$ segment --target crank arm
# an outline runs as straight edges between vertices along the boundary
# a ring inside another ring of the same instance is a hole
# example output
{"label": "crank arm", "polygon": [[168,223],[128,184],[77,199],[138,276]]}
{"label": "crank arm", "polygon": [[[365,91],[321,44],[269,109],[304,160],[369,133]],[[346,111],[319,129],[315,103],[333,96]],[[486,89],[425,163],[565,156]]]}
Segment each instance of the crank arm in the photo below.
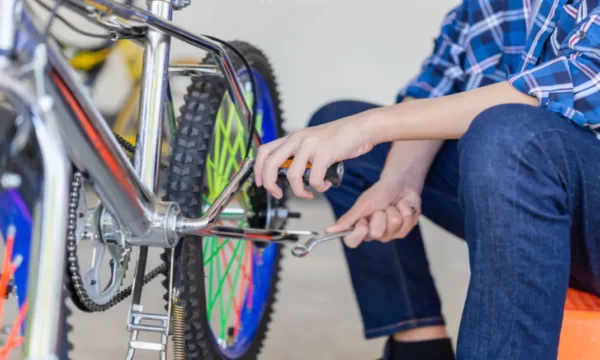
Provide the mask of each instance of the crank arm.
{"label": "crank arm", "polygon": [[279,230],[267,229],[261,229],[243,228],[224,226],[220,226],[220,225],[197,231],[194,235],[205,236],[211,236],[251,241],[256,242],[294,242],[298,240],[300,236],[304,236],[317,235],[317,233],[310,231]]}
{"label": "crank arm", "polygon": [[346,229],[348,230],[330,234],[320,237],[314,237],[310,239],[303,244],[295,245],[292,249],[292,254],[297,257],[303,257],[307,255],[319,244],[325,242],[337,239],[347,235],[353,232],[353,228]]}

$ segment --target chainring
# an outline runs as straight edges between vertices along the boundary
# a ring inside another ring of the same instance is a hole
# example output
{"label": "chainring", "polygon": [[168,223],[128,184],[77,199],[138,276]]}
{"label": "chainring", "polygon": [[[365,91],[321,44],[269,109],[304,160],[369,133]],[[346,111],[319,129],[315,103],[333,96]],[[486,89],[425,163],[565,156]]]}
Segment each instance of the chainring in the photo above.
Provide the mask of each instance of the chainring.
{"label": "chainring", "polygon": [[[69,202],[67,234],[67,275],[66,287],[70,294],[72,300],[76,307],[85,312],[97,312],[106,311],[132,295],[132,284],[119,292],[111,293],[112,297],[101,298],[99,302],[93,300],[94,295],[90,296],[88,292],[88,286],[84,284],[85,279],[80,270],[80,264],[77,252],[78,246],[78,237],[77,230],[83,226],[79,216],[80,199],[82,195],[82,187],[84,178],[82,173],[75,170],[69,196]],[[167,275],[167,267],[164,263],[146,274],[143,278],[143,285],[148,283],[159,275]],[[115,249],[113,246],[111,255],[118,259],[119,264],[126,272],[129,261],[131,250],[124,247],[120,257],[114,253]],[[135,147],[122,137],[115,133],[116,140],[121,145],[123,149],[131,153],[135,152]],[[122,278],[118,285],[117,290],[122,286]],[[99,293],[98,287],[91,292]]]}
{"label": "chainring", "polygon": [[[123,283],[126,273],[131,252],[131,248],[115,243],[104,243],[99,230],[100,218],[102,211],[102,206],[89,208],[86,200],[83,175],[79,172],[75,172],[71,186],[68,217],[69,221],[67,236],[67,249],[68,253],[67,260],[73,293],[78,298],[75,302],[79,307],[83,306],[85,311],[102,311],[111,307]],[[92,261],[91,267],[82,273],[80,260],[77,253],[78,246],[82,240],[90,241],[93,248]],[[101,288],[99,275],[103,260],[107,253],[110,257],[110,279],[107,287]]]}

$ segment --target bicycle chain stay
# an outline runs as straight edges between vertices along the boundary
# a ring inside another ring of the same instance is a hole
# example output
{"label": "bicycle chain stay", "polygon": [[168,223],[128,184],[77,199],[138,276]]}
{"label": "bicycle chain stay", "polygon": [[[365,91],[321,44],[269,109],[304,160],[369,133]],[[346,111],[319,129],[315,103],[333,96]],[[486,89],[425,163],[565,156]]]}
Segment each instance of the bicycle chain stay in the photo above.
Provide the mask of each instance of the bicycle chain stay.
{"label": "bicycle chain stay", "polygon": [[[75,171],[70,191],[67,233],[67,264],[69,279],[67,286],[74,303],[80,310],[88,312],[101,312],[109,309],[131,296],[133,285],[131,285],[117,293],[111,300],[104,304],[99,304],[91,299],[84,286],[79,264],[79,258],[77,252],[77,209],[79,201],[80,193],[83,183],[83,176],[79,171]],[[166,273],[167,269],[166,264],[162,264],[143,276],[143,285],[147,284],[159,275]],[[124,149],[131,152],[135,151],[135,146],[131,144],[121,137],[117,136],[118,141]],[[126,261],[130,261],[127,257]]]}

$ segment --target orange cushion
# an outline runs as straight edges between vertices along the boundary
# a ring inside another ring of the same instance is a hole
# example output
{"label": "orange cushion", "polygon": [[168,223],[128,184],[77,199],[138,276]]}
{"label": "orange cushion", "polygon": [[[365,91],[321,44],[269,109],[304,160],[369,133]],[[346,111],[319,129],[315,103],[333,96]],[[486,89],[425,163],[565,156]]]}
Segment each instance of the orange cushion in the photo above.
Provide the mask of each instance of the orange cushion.
{"label": "orange cushion", "polygon": [[595,360],[600,359],[600,298],[584,292],[569,288],[566,302],[560,341],[558,360]]}

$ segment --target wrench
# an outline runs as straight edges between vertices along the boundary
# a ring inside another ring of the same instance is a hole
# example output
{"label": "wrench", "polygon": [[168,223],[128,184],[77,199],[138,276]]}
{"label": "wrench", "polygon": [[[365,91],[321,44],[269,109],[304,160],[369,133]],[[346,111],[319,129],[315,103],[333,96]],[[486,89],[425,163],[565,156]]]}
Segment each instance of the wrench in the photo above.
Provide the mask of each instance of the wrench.
{"label": "wrench", "polygon": [[333,233],[329,234],[322,237],[316,238],[312,238],[307,241],[303,244],[295,245],[292,249],[292,254],[296,257],[303,257],[307,255],[311,252],[314,247],[323,242],[337,239],[347,235],[353,232],[355,228],[350,228],[341,232]]}

